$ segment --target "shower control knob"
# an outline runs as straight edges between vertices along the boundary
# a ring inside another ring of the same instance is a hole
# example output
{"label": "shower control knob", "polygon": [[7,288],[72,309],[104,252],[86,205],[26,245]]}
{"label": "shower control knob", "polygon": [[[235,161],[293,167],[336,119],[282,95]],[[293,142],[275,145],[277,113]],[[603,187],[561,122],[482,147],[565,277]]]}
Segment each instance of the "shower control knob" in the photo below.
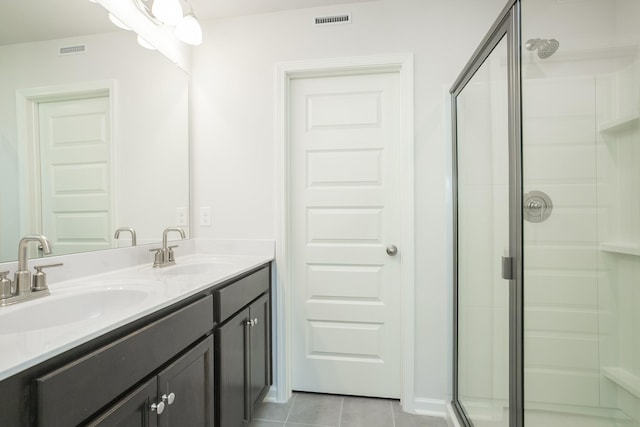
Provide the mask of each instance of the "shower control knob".
{"label": "shower control knob", "polygon": [[550,197],[545,193],[541,191],[529,191],[523,195],[523,218],[527,221],[535,223],[539,223],[548,219],[552,212],[553,208],[553,204]]}
{"label": "shower control knob", "polygon": [[386,253],[390,256],[395,256],[398,252],[398,248],[394,245],[389,245],[386,249]]}

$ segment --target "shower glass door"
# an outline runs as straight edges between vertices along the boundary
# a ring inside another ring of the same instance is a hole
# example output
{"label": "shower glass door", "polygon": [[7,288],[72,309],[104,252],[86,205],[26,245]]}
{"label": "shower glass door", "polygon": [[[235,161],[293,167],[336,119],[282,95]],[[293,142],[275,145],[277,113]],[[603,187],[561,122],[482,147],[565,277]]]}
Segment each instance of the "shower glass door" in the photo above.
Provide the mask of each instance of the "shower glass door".
{"label": "shower glass door", "polygon": [[454,404],[467,422],[477,426],[509,426],[509,280],[502,279],[502,257],[509,255],[510,238],[509,221],[509,81],[507,69],[508,50],[507,37],[504,31],[488,44],[487,52],[454,98],[455,141],[456,223],[457,338],[456,397]]}

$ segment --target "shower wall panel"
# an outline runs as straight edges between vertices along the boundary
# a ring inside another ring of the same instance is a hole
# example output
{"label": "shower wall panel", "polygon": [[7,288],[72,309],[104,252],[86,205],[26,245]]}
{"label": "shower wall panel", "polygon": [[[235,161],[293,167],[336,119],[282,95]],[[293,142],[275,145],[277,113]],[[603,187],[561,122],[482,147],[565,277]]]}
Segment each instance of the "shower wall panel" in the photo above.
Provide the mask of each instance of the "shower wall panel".
{"label": "shower wall panel", "polygon": [[552,214],[546,221],[538,223],[524,222],[525,285],[525,397],[528,405],[542,408],[561,405],[592,406],[599,405],[598,293],[597,246],[597,226],[595,112],[595,81],[593,77],[524,80],[523,85],[523,158],[524,193],[535,190],[544,192],[550,196],[553,204]]}

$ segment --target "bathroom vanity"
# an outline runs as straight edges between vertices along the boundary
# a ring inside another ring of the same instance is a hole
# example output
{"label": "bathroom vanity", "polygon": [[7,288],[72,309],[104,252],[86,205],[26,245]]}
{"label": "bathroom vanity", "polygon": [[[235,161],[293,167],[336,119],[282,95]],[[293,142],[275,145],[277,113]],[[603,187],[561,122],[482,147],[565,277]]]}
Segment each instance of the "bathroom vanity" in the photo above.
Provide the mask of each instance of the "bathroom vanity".
{"label": "bathroom vanity", "polygon": [[[47,353],[42,341],[44,335],[14,334],[15,344],[29,352],[30,339],[37,340],[45,354],[30,358],[32,366],[23,367],[0,366],[5,378],[0,381],[0,425],[5,426],[198,426],[238,427],[250,419],[255,406],[261,402],[272,383],[271,360],[271,261],[264,257],[239,257],[229,260],[194,256],[164,271],[147,267],[122,270],[110,275],[87,279],[85,289],[95,282],[117,293],[128,287],[143,289],[151,294],[123,315],[106,316],[100,321],[87,320],[82,323],[95,323],[96,330],[89,332],[76,324],[80,337],[71,337],[73,332],[60,332],[68,342],[58,354]],[[65,328],[74,329],[73,325],[43,327],[54,346],[57,333]],[[79,282],[58,289],[52,288],[52,299],[57,293],[72,292]],[[9,338],[6,333],[0,336],[2,351],[7,347]],[[11,369],[20,371],[7,376]],[[107,291],[100,298],[109,299]]]}

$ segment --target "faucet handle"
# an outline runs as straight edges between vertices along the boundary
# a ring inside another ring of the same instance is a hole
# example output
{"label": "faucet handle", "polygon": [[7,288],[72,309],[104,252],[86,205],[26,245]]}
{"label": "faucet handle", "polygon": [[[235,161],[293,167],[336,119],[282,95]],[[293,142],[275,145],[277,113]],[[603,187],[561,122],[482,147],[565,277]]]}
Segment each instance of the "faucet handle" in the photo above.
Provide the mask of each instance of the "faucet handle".
{"label": "faucet handle", "polygon": [[33,280],[32,291],[41,291],[49,289],[46,282],[46,274],[42,270],[46,268],[58,267],[63,265],[63,263],[56,263],[52,264],[36,266],[33,267],[37,271],[33,276]]}
{"label": "faucet handle", "polygon": [[152,248],[154,249],[149,249],[149,252],[155,252],[154,257],[154,261],[153,268],[158,267],[162,265],[163,255],[163,249],[161,248]]}
{"label": "faucet handle", "polygon": [[13,295],[12,284],[11,280],[6,277],[11,272],[7,271],[2,271],[4,272],[0,272],[0,300],[9,298]]}
{"label": "faucet handle", "polygon": [[179,245],[172,245],[168,247],[167,260],[167,262],[172,263],[176,262],[175,261],[175,256],[173,250],[175,248],[179,247]]}

